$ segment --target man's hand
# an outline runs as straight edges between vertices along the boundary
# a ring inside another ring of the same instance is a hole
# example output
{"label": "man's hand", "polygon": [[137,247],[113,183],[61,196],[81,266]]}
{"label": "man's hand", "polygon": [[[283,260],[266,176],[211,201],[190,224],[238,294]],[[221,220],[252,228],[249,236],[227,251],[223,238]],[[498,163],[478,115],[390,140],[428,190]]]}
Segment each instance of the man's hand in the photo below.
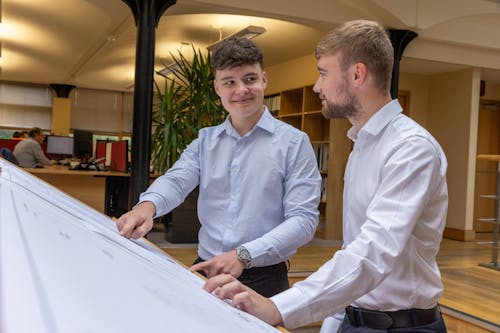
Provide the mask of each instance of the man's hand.
{"label": "man's hand", "polygon": [[243,263],[237,259],[236,249],[231,251],[223,253],[207,261],[196,264],[190,267],[191,272],[199,271],[203,271],[208,278],[210,278],[219,274],[229,274],[237,279],[241,275],[245,267]]}
{"label": "man's hand", "polygon": [[132,210],[122,215],[116,222],[119,233],[126,238],[130,238],[137,239],[143,236],[152,229],[153,225],[153,216],[155,215],[156,209],[153,203],[148,201],[145,201],[138,205]]}
{"label": "man's hand", "polygon": [[228,299],[232,300],[232,305],[259,318],[264,321],[274,326],[282,322],[282,318],[280,313],[275,304],[270,300],[259,294],[250,288],[244,285],[231,275],[223,274],[225,275],[219,275],[209,279],[205,284],[203,288],[207,291],[212,293],[221,299]]}

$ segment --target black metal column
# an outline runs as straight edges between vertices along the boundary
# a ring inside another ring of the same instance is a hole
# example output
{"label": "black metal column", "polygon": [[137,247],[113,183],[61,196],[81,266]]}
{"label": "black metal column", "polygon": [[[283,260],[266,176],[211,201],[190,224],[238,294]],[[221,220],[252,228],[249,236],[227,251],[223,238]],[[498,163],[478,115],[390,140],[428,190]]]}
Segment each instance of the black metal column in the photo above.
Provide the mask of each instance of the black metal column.
{"label": "black metal column", "polygon": [[144,191],[148,184],[150,158],[151,136],[154,61],[155,45],[155,29],[157,28],[159,20],[165,10],[176,3],[176,0],[121,0],[129,6],[133,14],[137,28],[136,56],[135,77],[133,128],[132,139],[131,162],[130,197],[130,205],[135,204],[138,200],[140,193]]}
{"label": "black metal column", "polygon": [[74,85],[62,84],[50,84],[50,86],[56,93],[57,97],[62,98],[68,98],[71,90],[76,87]]}
{"label": "black metal column", "polygon": [[405,48],[418,34],[412,31],[408,30],[392,29],[388,29],[390,39],[394,49],[394,63],[392,75],[391,85],[390,92],[393,99],[397,98],[398,93],[399,73],[399,64]]}

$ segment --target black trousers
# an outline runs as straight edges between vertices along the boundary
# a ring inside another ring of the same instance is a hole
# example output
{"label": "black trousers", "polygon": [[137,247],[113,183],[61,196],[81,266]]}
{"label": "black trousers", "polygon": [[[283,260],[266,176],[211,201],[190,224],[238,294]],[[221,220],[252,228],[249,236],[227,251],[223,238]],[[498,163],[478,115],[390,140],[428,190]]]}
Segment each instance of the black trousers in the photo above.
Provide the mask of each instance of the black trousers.
{"label": "black trousers", "polygon": [[[289,288],[287,263],[283,262],[278,264],[269,266],[248,268],[244,270],[238,280],[265,297],[271,297]],[[193,264],[206,261],[198,257]],[[204,274],[200,271],[199,273]]]}

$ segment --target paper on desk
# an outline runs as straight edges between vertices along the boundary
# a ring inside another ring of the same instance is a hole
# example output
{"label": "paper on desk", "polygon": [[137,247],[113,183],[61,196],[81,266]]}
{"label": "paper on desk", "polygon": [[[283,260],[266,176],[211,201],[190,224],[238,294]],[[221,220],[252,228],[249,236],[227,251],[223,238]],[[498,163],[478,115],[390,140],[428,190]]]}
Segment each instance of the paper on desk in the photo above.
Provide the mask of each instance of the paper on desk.
{"label": "paper on desk", "polygon": [[113,223],[107,218],[20,169],[0,159],[0,332],[87,332],[278,332],[274,328],[255,318],[234,308],[201,289],[203,281],[160,251],[152,250],[119,236]]}

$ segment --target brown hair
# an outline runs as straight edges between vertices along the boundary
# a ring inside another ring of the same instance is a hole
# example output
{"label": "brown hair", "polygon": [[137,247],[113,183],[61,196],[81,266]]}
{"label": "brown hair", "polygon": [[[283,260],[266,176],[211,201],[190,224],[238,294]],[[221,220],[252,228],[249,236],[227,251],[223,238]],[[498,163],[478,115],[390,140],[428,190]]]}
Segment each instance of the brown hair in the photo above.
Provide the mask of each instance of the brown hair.
{"label": "brown hair", "polygon": [[42,135],[43,133],[41,129],[37,127],[34,127],[30,129],[28,133],[29,133],[29,137],[33,138],[38,135]]}
{"label": "brown hair", "polygon": [[216,45],[212,52],[210,64],[211,64],[212,73],[215,75],[216,70],[219,70],[236,67],[244,65],[252,65],[256,63],[260,64],[261,68],[263,68],[263,57],[262,52],[259,47],[250,40],[246,38],[229,38]]}
{"label": "brown hair", "polygon": [[373,21],[363,20],[353,20],[345,23],[339,27],[326,34],[318,43],[315,50],[315,55],[318,60],[322,56],[339,52],[339,56],[341,69],[345,71],[350,66],[356,63],[360,62],[366,65],[369,71],[374,74],[376,83],[382,92],[387,92],[390,86],[394,59],[394,51],[387,32],[379,23]]}

